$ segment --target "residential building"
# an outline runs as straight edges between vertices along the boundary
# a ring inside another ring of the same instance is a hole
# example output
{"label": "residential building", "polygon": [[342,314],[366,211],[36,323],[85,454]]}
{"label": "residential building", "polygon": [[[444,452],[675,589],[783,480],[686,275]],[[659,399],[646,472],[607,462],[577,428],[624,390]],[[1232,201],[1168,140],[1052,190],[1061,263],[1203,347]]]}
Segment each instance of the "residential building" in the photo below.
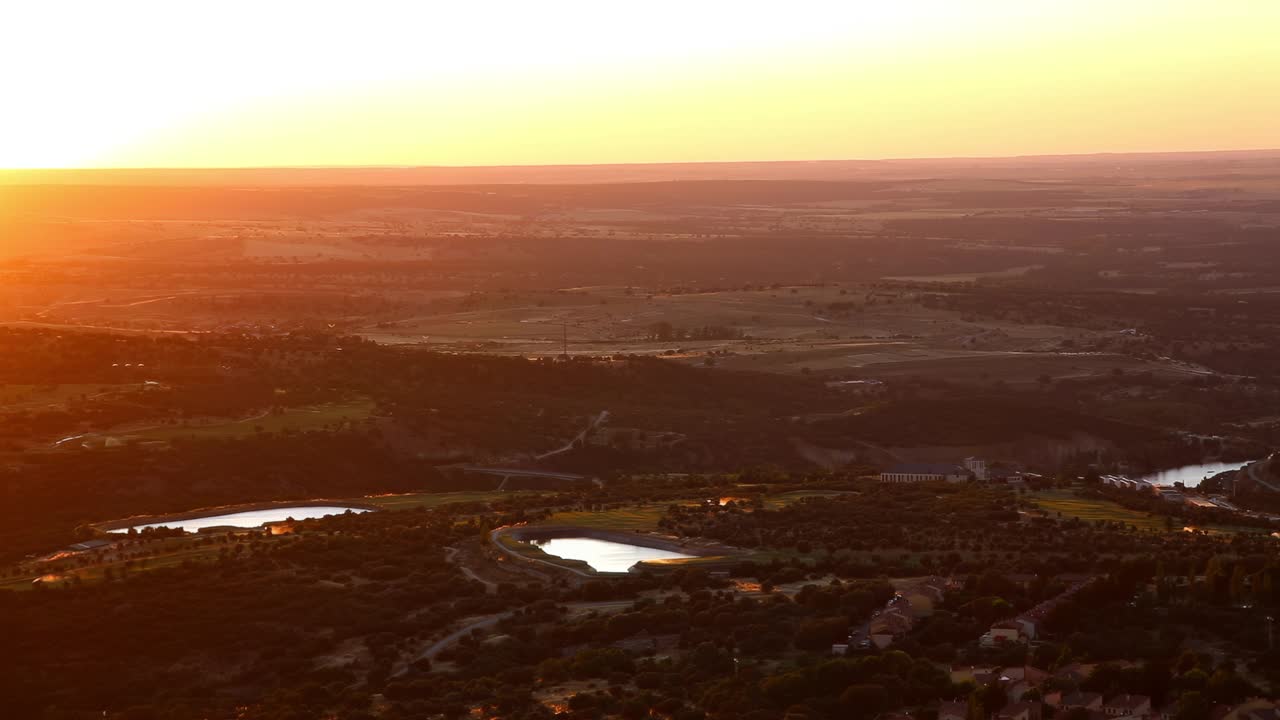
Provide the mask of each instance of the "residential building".
{"label": "residential building", "polygon": [[1103,712],[1109,717],[1144,717],[1151,714],[1152,708],[1150,696],[1141,695],[1123,694],[1112,698],[1103,705]]}
{"label": "residential building", "polygon": [[980,481],[986,481],[988,477],[987,465],[985,460],[975,457],[967,457],[963,462],[964,467],[972,474],[974,479]]}
{"label": "residential building", "polygon": [[1280,709],[1275,700],[1260,698],[1249,698],[1226,714],[1223,720],[1277,720],[1280,716]]}
{"label": "residential building", "polygon": [[994,715],[995,720],[1040,720],[1042,715],[1042,703],[1038,702],[1014,702],[1009,704],[1002,710]]}
{"label": "residential building", "polygon": [[1060,703],[1056,708],[1062,710],[1083,709],[1089,711],[1102,711],[1104,701],[1102,695],[1098,693],[1082,692],[1074,692],[1061,697]]}
{"label": "residential building", "polygon": [[980,646],[989,648],[1012,643],[1020,642],[1022,635],[1021,630],[1018,624],[1012,621],[1005,621],[993,625],[989,631],[980,637]]}
{"label": "residential building", "polygon": [[879,479],[881,483],[907,483],[937,481],[960,482],[972,480],[974,476],[972,472],[963,466],[952,464],[920,463],[903,463],[894,466],[880,474]]}

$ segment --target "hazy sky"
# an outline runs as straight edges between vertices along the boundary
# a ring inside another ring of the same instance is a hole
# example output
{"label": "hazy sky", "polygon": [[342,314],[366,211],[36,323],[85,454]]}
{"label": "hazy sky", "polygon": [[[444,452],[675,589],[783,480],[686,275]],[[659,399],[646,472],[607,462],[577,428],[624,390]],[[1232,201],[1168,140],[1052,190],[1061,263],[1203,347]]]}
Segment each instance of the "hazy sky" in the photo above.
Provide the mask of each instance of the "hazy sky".
{"label": "hazy sky", "polygon": [[863,158],[1280,147],[1280,0],[858,0],[575,2],[567,0],[241,1],[44,0],[6,3],[0,11],[0,167],[503,164]]}

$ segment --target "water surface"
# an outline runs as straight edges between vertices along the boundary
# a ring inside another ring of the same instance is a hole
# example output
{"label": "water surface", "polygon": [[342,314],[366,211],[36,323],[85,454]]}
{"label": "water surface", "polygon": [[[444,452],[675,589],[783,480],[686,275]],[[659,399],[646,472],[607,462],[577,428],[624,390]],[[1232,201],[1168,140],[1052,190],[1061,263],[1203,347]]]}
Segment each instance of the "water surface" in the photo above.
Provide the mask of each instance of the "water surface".
{"label": "water surface", "polygon": [[582,537],[564,537],[531,541],[547,554],[563,558],[584,561],[593,569],[599,572],[626,572],[636,563],[642,561],[687,558],[694,556],[681,553],[611,541]]}
{"label": "water surface", "polygon": [[[139,531],[148,528],[166,527],[171,528],[179,528],[187,532],[196,532],[203,528],[223,527],[256,528],[268,523],[285,521],[290,518],[297,520],[309,519],[341,514],[346,512],[361,513],[368,512],[369,509],[343,506],[283,506],[230,513],[187,519],[136,525],[132,527]],[[131,527],[112,529],[111,533],[127,533]]]}
{"label": "water surface", "polygon": [[1159,486],[1170,486],[1177,482],[1182,482],[1185,486],[1192,488],[1198,485],[1204,479],[1220,473],[1240,469],[1253,461],[1240,461],[1238,462],[1214,462],[1183,466],[1141,476],[1138,478]]}

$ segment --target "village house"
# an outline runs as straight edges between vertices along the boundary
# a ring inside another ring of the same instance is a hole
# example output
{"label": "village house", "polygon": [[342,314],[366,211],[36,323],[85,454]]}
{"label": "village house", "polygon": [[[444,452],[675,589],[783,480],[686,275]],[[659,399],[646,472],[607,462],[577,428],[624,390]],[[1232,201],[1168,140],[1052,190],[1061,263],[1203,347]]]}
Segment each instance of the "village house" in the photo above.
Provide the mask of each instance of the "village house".
{"label": "village house", "polygon": [[1003,645],[1020,642],[1022,638],[1022,633],[1020,625],[1012,620],[996,622],[980,639],[980,645],[985,648],[997,647]]}
{"label": "village house", "polygon": [[1040,720],[1042,716],[1042,703],[1036,702],[1014,702],[1009,704],[1002,710],[995,715],[995,720]]}
{"label": "village house", "polygon": [[905,634],[910,631],[914,624],[914,620],[907,612],[900,608],[895,607],[884,611],[871,621],[869,637],[873,645],[880,649],[884,649],[892,644],[896,638]]}
{"label": "village house", "polygon": [[1230,711],[1222,720],[1280,720],[1280,707],[1277,707],[1276,701],[1262,698],[1250,698]]}
{"label": "village house", "polygon": [[1071,685],[1077,685],[1087,679],[1093,672],[1096,667],[1094,664],[1074,663],[1070,663],[1059,668],[1053,675],[1055,679],[1063,681]]}
{"label": "village house", "polygon": [[99,539],[92,539],[73,544],[67,547],[67,551],[72,552],[86,552],[101,549],[113,545],[110,541]]}
{"label": "village house", "polygon": [[1109,717],[1144,717],[1150,714],[1152,710],[1151,699],[1143,695],[1124,694],[1112,698],[1104,704],[1103,711]]}
{"label": "village house", "polygon": [[1102,695],[1098,693],[1082,692],[1073,692],[1060,697],[1059,703],[1055,707],[1055,709],[1066,711],[1077,709],[1081,709],[1089,711],[1102,711],[1104,701]]}
{"label": "village house", "polygon": [[1020,702],[1030,690],[1040,688],[1049,677],[1049,673],[1034,667],[1024,665],[1019,667],[1007,667],[1002,670],[1000,676],[1000,682],[1004,685],[1006,694],[1009,700],[1013,702]]}
{"label": "village house", "polygon": [[995,647],[1015,642],[1030,642],[1036,639],[1042,622],[1056,607],[1093,581],[1092,577],[1085,576],[1078,578],[1065,578],[1071,583],[1065,591],[1051,599],[1042,602],[1033,608],[1018,616],[995,623],[988,632],[980,637],[980,645],[984,647]]}

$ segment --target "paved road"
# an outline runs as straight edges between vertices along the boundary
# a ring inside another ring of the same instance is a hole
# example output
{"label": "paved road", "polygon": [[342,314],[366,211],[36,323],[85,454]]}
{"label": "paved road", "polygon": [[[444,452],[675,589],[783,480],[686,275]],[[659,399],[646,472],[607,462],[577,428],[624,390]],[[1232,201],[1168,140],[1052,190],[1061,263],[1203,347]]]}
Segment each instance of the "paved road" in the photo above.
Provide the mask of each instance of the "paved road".
{"label": "paved road", "polygon": [[[1274,492],[1280,492],[1280,489],[1258,476],[1256,470],[1261,463],[1256,462],[1246,466],[1247,475],[1255,482],[1266,487]],[[1273,460],[1274,455],[1266,457],[1267,462]]]}

